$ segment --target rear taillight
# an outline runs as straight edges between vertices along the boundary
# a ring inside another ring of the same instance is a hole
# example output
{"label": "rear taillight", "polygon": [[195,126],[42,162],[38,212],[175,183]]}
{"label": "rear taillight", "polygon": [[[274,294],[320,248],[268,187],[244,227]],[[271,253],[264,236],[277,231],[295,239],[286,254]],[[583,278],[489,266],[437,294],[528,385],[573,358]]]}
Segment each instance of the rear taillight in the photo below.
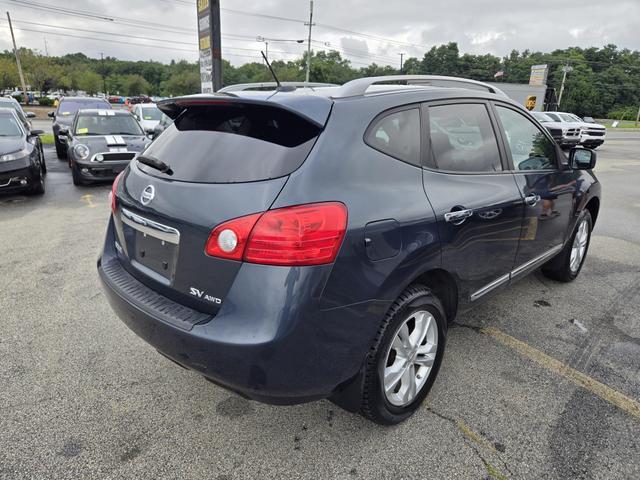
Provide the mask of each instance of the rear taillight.
{"label": "rear taillight", "polygon": [[291,266],[316,265],[334,262],[340,247],[345,233],[347,221],[347,209],[342,203],[329,202],[281,208],[232,220],[219,225],[212,231],[205,249],[208,255],[260,264]]}
{"label": "rear taillight", "polygon": [[116,190],[121,176],[122,176],[123,172],[120,172],[116,177],[113,182],[111,191],[109,197],[110,197],[110,201],[112,213],[114,213],[115,214],[117,206]]}
{"label": "rear taillight", "polygon": [[212,256],[236,260],[242,260],[244,251],[249,235],[257,220],[261,217],[262,213],[258,213],[228,221],[214,228],[208,239],[205,250],[207,254]]}

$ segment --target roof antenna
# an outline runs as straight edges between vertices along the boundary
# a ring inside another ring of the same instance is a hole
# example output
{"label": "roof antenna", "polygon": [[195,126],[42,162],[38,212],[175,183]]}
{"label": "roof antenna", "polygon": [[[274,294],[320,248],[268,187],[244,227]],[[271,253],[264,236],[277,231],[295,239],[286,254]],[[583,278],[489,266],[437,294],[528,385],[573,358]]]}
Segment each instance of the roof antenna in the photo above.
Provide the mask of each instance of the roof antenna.
{"label": "roof antenna", "polygon": [[276,91],[290,91],[295,90],[295,87],[284,87],[282,86],[273,69],[264,52],[262,51],[261,50],[261,54],[266,63],[266,64],[270,71],[277,85]]}

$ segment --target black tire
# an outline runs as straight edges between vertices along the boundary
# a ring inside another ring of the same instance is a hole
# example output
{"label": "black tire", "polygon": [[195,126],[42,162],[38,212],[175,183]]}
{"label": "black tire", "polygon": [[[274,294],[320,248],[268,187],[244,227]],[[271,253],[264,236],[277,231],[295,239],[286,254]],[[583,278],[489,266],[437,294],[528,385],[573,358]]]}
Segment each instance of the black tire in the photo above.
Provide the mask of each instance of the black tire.
{"label": "black tire", "polygon": [[67,149],[65,144],[61,143],[58,139],[58,137],[54,136],[54,141],[56,152],[57,157],[59,160],[63,160],[67,158]]}
{"label": "black tire", "polygon": [[[551,279],[563,282],[569,282],[575,280],[579,274],[585,261],[590,243],[591,232],[593,227],[592,219],[589,211],[585,209],[580,213],[573,232],[562,251],[555,257],[542,267],[542,271],[544,275]],[[577,234],[580,227],[583,222],[587,222],[587,239],[585,249],[577,269],[571,269],[571,258],[572,248]]]}
{"label": "black tire", "polygon": [[39,173],[35,181],[30,188],[30,193],[36,195],[41,195],[45,193],[45,174],[41,164]]}
{"label": "black tire", "polygon": [[[367,358],[365,369],[364,384],[361,408],[361,414],[367,418],[379,424],[386,425],[392,425],[402,422],[412,415],[420,406],[434,382],[438,372],[444,351],[447,327],[447,321],[442,304],[432,293],[429,289],[421,285],[415,284],[406,289],[393,304],[387,313],[379,329]],[[403,406],[394,406],[387,398],[384,391],[383,380],[383,373],[393,341],[399,329],[411,315],[420,311],[428,311],[432,315],[436,322],[438,336],[437,347],[434,361],[426,381],[411,402]]]}
{"label": "black tire", "polygon": [[77,169],[77,167],[72,165],[71,167],[73,184],[76,186],[81,186],[86,185],[86,183],[82,178],[80,174]]}
{"label": "black tire", "polygon": [[45,155],[42,146],[40,146],[40,159],[43,173],[46,175],[47,171],[46,161],[45,160]]}

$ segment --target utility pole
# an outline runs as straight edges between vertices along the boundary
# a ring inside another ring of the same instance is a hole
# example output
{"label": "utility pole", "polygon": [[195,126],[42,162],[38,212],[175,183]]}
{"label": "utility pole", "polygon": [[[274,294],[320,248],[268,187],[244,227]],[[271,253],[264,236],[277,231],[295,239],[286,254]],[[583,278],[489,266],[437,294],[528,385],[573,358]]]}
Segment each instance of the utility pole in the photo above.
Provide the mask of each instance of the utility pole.
{"label": "utility pole", "polygon": [[47,41],[46,36],[44,36],[45,55],[48,57],[49,55]]}
{"label": "utility pole", "polygon": [[565,86],[565,84],[567,73],[572,72],[573,68],[567,64],[567,65],[563,66],[562,70],[563,72],[563,77],[561,85],[561,87],[558,99],[557,107],[559,110],[561,102]]}
{"label": "utility pole", "polygon": [[304,24],[309,26],[308,43],[307,55],[306,74],[306,82],[308,83],[310,79],[311,54],[312,27],[313,25],[313,0],[310,0],[310,19],[308,24],[306,23]]}
{"label": "utility pole", "polygon": [[640,121],[640,108],[639,106],[638,111],[635,123],[635,127],[638,127],[638,125]]}
{"label": "utility pole", "polygon": [[403,60],[405,53],[399,53],[400,59],[400,74],[403,74]]}
{"label": "utility pole", "polygon": [[101,70],[103,82],[103,92],[107,97],[106,80],[105,73],[104,60],[104,56],[103,52],[100,52],[101,58]]}
{"label": "utility pole", "polygon": [[16,44],[10,16],[9,12],[7,10],[7,16],[10,30],[13,44],[16,61],[20,79],[23,92],[23,98],[26,105],[30,104],[29,103],[29,99],[27,93],[26,85],[19,56],[19,53]]}

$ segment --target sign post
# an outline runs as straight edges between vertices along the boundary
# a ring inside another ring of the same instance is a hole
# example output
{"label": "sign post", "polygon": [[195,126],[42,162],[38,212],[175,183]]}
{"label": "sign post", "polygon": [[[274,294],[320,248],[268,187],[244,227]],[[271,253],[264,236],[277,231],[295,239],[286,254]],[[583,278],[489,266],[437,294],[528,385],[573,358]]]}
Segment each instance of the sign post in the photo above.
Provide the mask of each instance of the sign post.
{"label": "sign post", "polygon": [[222,88],[221,34],[220,21],[220,0],[198,0],[197,5],[199,48],[199,58],[201,82],[201,93],[212,93]]}

